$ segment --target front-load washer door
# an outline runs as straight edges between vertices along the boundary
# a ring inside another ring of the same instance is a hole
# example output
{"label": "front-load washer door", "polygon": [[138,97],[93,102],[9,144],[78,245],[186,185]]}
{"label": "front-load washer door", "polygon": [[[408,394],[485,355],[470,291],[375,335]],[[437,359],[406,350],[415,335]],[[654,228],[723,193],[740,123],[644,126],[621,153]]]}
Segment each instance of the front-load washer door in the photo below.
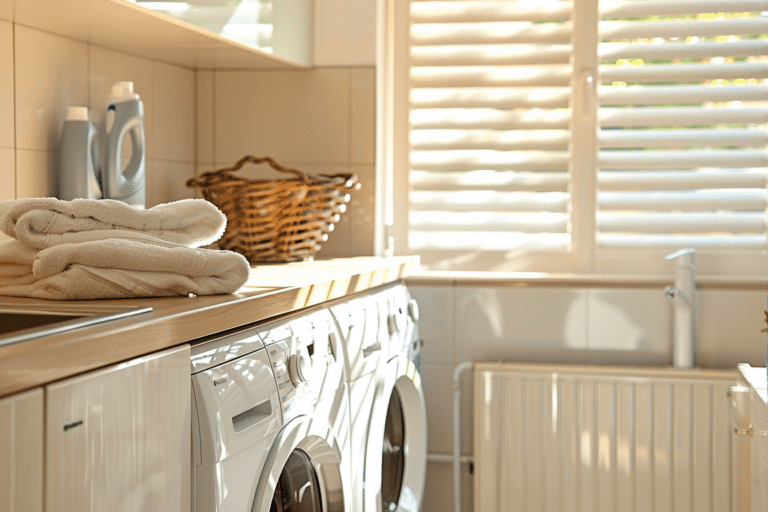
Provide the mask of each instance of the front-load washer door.
{"label": "front-load washer door", "polygon": [[252,512],[351,512],[349,476],[342,463],[343,451],[330,426],[316,418],[308,416],[298,416],[283,427],[272,446],[258,483],[252,507]]}
{"label": "front-load washer door", "polygon": [[366,450],[364,485],[364,512],[417,512],[420,508],[423,494],[426,471],[427,429],[424,397],[420,377],[413,362],[403,357],[399,357],[390,361],[385,367],[385,374],[380,381],[368,431],[368,440]]}

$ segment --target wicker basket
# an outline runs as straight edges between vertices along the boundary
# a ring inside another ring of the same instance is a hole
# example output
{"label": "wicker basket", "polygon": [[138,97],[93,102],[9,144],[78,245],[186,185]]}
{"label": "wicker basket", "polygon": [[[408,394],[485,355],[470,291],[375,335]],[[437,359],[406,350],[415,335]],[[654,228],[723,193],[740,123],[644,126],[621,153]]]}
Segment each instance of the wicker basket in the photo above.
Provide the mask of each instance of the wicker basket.
{"label": "wicker basket", "polygon": [[[298,170],[282,166],[269,157],[246,156],[231,167],[209,172],[187,181],[187,186],[200,188],[205,199],[217,206],[227,217],[226,231],[218,243],[219,247],[241,253],[252,263],[272,263],[298,261],[312,259],[346,208],[346,204],[350,199],[349,191],[359,188],[357,177],[351,174],[323,175],[306,174]],[[291,178],[254,180],[235,176],[234,172],[242,168],[247,163],[257,164],[266,163],[277,171],[293,175]]]}

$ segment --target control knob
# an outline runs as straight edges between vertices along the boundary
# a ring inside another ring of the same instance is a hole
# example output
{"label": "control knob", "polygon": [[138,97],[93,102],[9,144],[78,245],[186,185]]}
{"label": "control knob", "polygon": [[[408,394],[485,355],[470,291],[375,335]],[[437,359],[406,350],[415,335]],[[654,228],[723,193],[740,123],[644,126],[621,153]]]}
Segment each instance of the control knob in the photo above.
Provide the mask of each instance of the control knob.
{"label": "control knob", "polygon": [[298,386],[300,384],[308,381],[312,370],[312,359],[305,347],[300,347],[295,354],[291,355],[288,362],[288,368],[290,377],[294,384]]}

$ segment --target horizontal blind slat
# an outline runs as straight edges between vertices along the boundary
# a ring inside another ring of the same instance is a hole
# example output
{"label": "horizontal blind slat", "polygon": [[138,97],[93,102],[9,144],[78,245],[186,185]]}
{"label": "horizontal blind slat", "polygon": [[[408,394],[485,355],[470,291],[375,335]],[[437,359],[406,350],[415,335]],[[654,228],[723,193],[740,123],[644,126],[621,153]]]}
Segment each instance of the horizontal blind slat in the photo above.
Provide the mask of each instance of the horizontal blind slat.
{"label": "horizontal blind slat", "polygon": [[719,249],[763,249],[766,245],[766,235],[710,235],[697,236],[675,235],[632,236],[625,234],[613,234],[599,233],[597,237],[597,245],[601,248],[612,248],[639,249],[651,247],[661,247],[671,249],[686,247],[710,248]]}
{"label": "horizontal blind slat", "polygon": [[568,107],[570,95],[570,89],[566,87],[506,88],[465,88],[414,88],[411,92],[411,104],[414,109],[427,108],[493,108],[498,109],[521,108],[542,108],[547,109]]}
{"label": "horizontal blind slat", "polygon": [[567,191],[569,180],[567,173],[563,172],[516,172],[476,171],[458,172],[424,171],[414,170],[411,174],[411,186],[413,190],[443,191],[480,190],[513,191]]}
{"label": "horizontal blind slat", "polygon": [[715,87],[704,85],[678,85],[662,86],[658,85],[650,86],[635,85],[626,87],[601,86],[599,89],[600,101],[602,105],[642,105],[688,103],[721,102],[736,101],[768,101],[768,90],[765,86],[751,85],[736,86],[736,85]]}
{"label": "horizontal blind slat", "polygon": [[655,210],[678,211],[706,211],[729,210],[738,211],[765,210],[766,204],[766,195],[765,190],[744,189],[731,189],[719,190],[710,190],[634,192],[615,192],[601,191],[597,194],[600,211],[617,210],[626,210],[651,211]]}
{"label": "horizontal blind slat", "polygon": [[571,240],[570,234],[564,233],[545,233],[533,234],[489,232],[476,231],[470,232],[456,232],[447,230],[440,232],[423,232],[412,230],[409,235],[409,247],[416,251],[423,251],[427,250],[487,252],[498,251],[505,252],[519,250],[563,250],[567,248]]}
{"label": "horizontal blind slat", "polygon": [[601,130],[599,134],[599,142],[600,148],[633,148],[658,147],[677,148],[683,146],[713,146],[764,147],[768,145],[768,135],[765,131],[750,129],[710,129],[692,130],[688,129],[646,130]]}
{"label": "horizontal blind slat", "polygon": [[489,130],[412,130],[410,138],[412,150],[478,150],[482,149],[503,150],[554,150],[567,151],[570,138],[568,131],[548,130],[539,130],[534,132],[515,130],[511,131]]}
{"label": "horizontal blind slat", "polygon": [[412,68],[411,75],[411,86],[416,88],[425,87],[464,87],[481,86],[502,87],[561,86],[567,86],[570,82],[570,70],[568,66],[554,65],[533,67],[529,66],[498,67],[478,66],[456,67],[420,67]]}
{"label": "horizontal blind slat", "polygon": [[563,233],[567,230],[568,217],[567,213],[550,213],[518,214],[514,215],[485,212],[455,212],[451,211],[435,212],[417,212],[411,213],[410,220],[412,228],[419,231],[445,231],[448,225],[452,231],[511,231],[529,233]]}
{"label": "horizontal blind slat", "polygon": [[455,211],[465,212],[470,211],[538,212],[567,212],[568,200],[568,194],[564,192],[544,192],[540,193],[483,191],[455,192],[411,191],[410,196],[411,204],[414,211],[422,210]]}
{"label": "horizontal blind slat", "polygon": [[568,163],[568,155],[566,151],[561,152],[525,151],[496,152],[477,156],[465,155],[461,151],[457,155],[452,152],[428,151],[412,151],[411,164],[414,170],[471,170],[478,169],[487,170],[544,171],[561,170],[565,173]]}
{"label": "horizontal blind slat", "polygon": [[681,126],[731,124],[760,124],[768,122],[768,109],[763,107],[734,109],[730,108],[671,107],[665,108],[648,107],[650,108],[601,108],[599,113],[600,125],[606,127]]}
{"label": "horizontal blind slat", "polygon": [[600,232],[669,233],[705,233],[714,231],[729,232],[746,232],[763,233],[766,229],[766,220],[764,212],[716,213],[706,212],[686,213],[680,212],[672,213],[646,212],[639,216],[636,212],[630,213],[608,213],[602,212],[597,216]]}
{"label": "horizontal blind slat", "polygon": [[656,82],[688,82],[720,79],[759,78],[763,79],[768,77],[768,62],[753,62],[751,63],[712,64],[678,64],[643,66],[601,66],[600,71],[602,84],[609,84],[613,82],[641,83]]}
{"label": "horizontal blind slat", "polygon": [[572,2],[563,2],[532,5],[506,1],[461,1],[452,0],[448,1],[414,1],[411,5],[411,19],[413,23],[454,23],[508,21],[533,21],[537,22],[556,21],[566,21],[570,19],[572,7]]}
{"label": "horizontal blind slat", "polygon": [[694,20],[633,22],[617,21],[601,21],[600,26],[600,31],[603,40],[642,39],[665,38],[665,39],[694,37],[714,37],[724,35],[745,35],[760,34],[768,32],[768,18],[754,18],[740,19],[728,18],[723,20],[707,21]]}
{"label": "horizontal blind slat", "polygon": [[692,14],[731,12],[753,12],[768,11],[768,0],[677,0],[673,1],[665,0],[645,0],[641,1],[633,0],[626,1],[616,0],[601,0],[600,7],[603,18],[640,18],[652,16],[676,16]]}
{"label": "horizontal blind slat", "polygon": [[533,24],[526,22],[510,22],[504,23],[450,24],[414,24],[411,28],[411,42],[412,46],[431,45],[448,45],[465,44],[469,45],[492,44],[537,43],[570,44],[572,28],[570,22]]}
{"label": "horizontal blind slat", "polygon": [[765,150],[673,150],[615,151],[599,151],[599,164],[601,169],[665,169],[714,167],[725,168],[754,167],[768,164],[768,158]]}
{"label": "horizontal blind slat", "polygon": [[733,169],[723,173],[722,170],[712,170],[704,172],[675,170],[663,171],[601,171],[598,176],[598,180],[601,191],[660,190],[671,190],[717,188],[764,188],[766,184],[766,167],[760,167],[749,169]]}
{"label": "horizontal blind slat", "polygon": [[715,57],[733,57],[762,56],[768,54],[768,40],[743,40],[734,42],[699,42],[695,43],[679,42],[666,42],[662,44],[650,43],[600,43],[599,48],[599,55],[602,60],[635,59],[658,60],[687,59],[703,59]]}
{"label": "horizontal blind slat", "polygon": [[504,45],[488,47],[477,45],[449,46],[432,46],[416,47],[412,49],[410,57],[412,66],[433,66],[492,65],[535,65],[568,64],[571,53],[571,45],[542,45],[522,44],[520,45]]}
{"label": "horizontal blind slat", "polygon": [[570,121],[570,111],[564,110],[502,111],[491,109],[433,109],[429,110],[412,110],[410,120],[412,129],[447,129],[451,128],[474,129],[524,129],[528,130],[543,129],[547,130],[556,129],[567,129]]}

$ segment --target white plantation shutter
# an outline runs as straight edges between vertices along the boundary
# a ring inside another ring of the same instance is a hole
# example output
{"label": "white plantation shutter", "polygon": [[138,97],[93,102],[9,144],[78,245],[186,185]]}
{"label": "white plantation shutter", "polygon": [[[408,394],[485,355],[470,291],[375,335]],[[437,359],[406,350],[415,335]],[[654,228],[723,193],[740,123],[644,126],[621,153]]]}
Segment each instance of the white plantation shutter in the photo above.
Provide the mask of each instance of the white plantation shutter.
{"label": "white plantation shutter", "polygon": [[493,0],[451,0],[443,1],[413,1],[411,7],[411,151],[409,243],[412,250],[460,250],[505,251],[523,248],[566,248],[570,242],[568,209],[569,203],[568,183],[571,58],[570,2],[516,2]]}
{"label": "white plantation shutter", "polygon": [[760,13],[768,10],[768,1],[742,0],[652,1],[647,0],[601,1],[600,83],[598,208],[597,215],[597,240],[599,247],[766,247],[767,110],[768,44],[768,19]]}
{"label": "white plantation shutter", "polygon": [[[768,17],[768,0],[600,0],[599,42],[596,46],[599,69],[574,71],[574,57],[591,51],[589,38],[572,35],[574,14],[590,16],[586,0],[415,0],[411,1],[409,247],[413,252],[465,251],[588,251],[590,262],[601,250],[688,247],[742,249],[766,248],[766,201],[768,126]],[[578,141],[571,130],[593,130],[597,134],[596,165],[580,169]],[[580,89],[593,74],[598,84],[592,95]]]}

